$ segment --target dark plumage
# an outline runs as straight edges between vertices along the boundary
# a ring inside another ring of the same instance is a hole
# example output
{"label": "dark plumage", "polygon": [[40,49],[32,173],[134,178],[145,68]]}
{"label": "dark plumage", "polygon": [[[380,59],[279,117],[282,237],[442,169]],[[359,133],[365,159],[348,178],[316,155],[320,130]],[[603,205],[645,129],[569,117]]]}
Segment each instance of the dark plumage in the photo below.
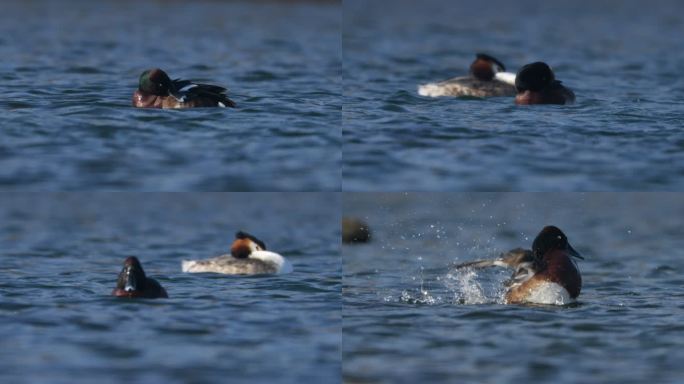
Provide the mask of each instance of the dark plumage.
{"label": "dark plumage", "polygon": [[117,297],[140,298],[168,298],[166,290],[155,280],[147,277],[137,257],[132,256],[124,259],[124,266],[118,277],[116,288],[112,291],[112,295]]}
{"label": "dark plumage", "polygon": [[547,64],[542,62],[535,62],[521,67],[516,76],[515,85],[517,91],[516,104],[563,104],[575,102],[575,95],[571,90],[563,86],[561,81],[556,80],[553,72]]}
{"label": "dark plumage", "polygon": [[230,107],[235,108],[236,104],[225,95],[227,89],[223,87],[208,84],[194,83],[188,80],[175,79],[171,80],[169,76],[161,69],[156,68],[145,71],[140,76],[138,89],[133,93],[133,106],[141,108],[183,108],[206,107]]}

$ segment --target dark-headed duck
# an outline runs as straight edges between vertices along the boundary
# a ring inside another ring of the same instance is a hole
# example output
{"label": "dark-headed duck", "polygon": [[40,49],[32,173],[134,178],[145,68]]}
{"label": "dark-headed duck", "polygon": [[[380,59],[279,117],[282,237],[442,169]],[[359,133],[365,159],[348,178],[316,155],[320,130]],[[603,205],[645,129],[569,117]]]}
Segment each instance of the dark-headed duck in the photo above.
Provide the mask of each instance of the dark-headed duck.
{"label": "dark-headed duck", "polygon": [[138,298],[168,298],[167,292],[156,280],[147,277],[137,257],[132,256],[124,259],[124,266],[118,277],[117,286],[112,292],[112,295],[117,297]]}
{"label": "dark-headed duck", "polygon": [[506,72],[503,64],[495,58],[486,54],[478,53],[475,58],[470,67],[470,76],[457,77],[442,82],[425,84],[418,87],[418,95],[430,97],[453,96],[489,97],[502,96],[512,96],[516,94],[516,90],[514,86],[515,78],[515,74]]}
{"label": "dark-headed duck", "polygon": [[458,265],[457,268],[481,268],[493,266],[507,267],[515,270],[511,278],[506,282],[507,290],[505,297],[506,302],[516,304],[524,303],[564,305],[574,302],[580,293],[582,282],[581,275],[573,257],[583,259],[581,255],[570,245],[566,236],[560,229],[554,226],[547,226],[542,229],[533,242],[531,251],[520,248],[509,251],[496,259],[471,262]]}
{"label": "dark-headed duck", "polygon": [[542,62],[536,62],[523,66],[518,72],[515,78],[515,86],[517,90],[517,94],[515,100],[516,104],[522,105],[539,104],[565,104],[575,102],[575,96],[573,91],[563,86],[561,81],[556,80],[553,72],[547,64]]}
{"label": "dark-headed duck", "polygon": [[213,258],[202,260],[186,260],[182,261],[182,272],[197,273],[209,272],[234,275],[279,274],[292,272],[292,266],[285,258],[276,253],[267,251],[266,246],[262,241],[247,233],[240,231],[236,234],[230,249],[230,254],[223,255]]}
{"label": "dark-headed duck", "polygon": [[207,107],[236,107],[235,103],[226,96],[226,88],[218,86],[205,84],[197,84],[190,81],[177,79],[171,80],[167,74],[161,69],[155,68],[143,72],[139,79],[139,88],[133,93],[132,102],[134,107],[143,108],[184,108]]}

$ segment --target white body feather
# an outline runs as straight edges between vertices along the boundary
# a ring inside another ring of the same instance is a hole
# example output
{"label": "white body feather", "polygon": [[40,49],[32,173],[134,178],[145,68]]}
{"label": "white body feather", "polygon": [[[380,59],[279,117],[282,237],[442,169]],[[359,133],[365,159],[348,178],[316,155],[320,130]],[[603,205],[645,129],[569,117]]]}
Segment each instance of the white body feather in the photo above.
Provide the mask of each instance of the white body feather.
{"label": "white body feather", "polygon": [[497,72],[495,75],[495,79],[496,79],[505,83],[515,86],[516,73],[504,72]]}
{"label": "white body feather", "polygon": [[558,305],[566,305],[575,302],[566,289],[557,283],[549,282],[544,282],[531,291],[524,301],[535,304]]}
{"label": "white body feather", "polygon": [[[234,274],[259,274],[270,273],[281,274],[293,272],[293,268],[289,261],[279,254],[269,251],[257,250],[251,252],[248,258],[242,259],[235,258],[230,255],[225,255],[214,258],[202,260],[182,260],[182,272],[189,273],[211,273]],[[257,265],[253,264],[255,260],[264,263]]]}
{"label": "white body feather", "polygon": [[288,273],[292,272],[293,269],[291,264],[283,257],[281,255],[274,252],[266,251],[255,251],[250,254],[249,258],[254,259],[258,259],[263,261],[267,263],[272,263],[278,266],[278,274]]}
{"label": "white body feather", "polygon": [[[499,72],[493,81],[482,81],[469,76],[458,77],[435,83],[431,83],[423,84],[418,86],[418,94],[425,97],[455,96],[488,97],[513,96],[516,92],[514,87],[510,82],[512,77],[506,75],[512,75],[513,85],[515,81],[515,74]],[[501,80],[497,77],[501,75]]]}

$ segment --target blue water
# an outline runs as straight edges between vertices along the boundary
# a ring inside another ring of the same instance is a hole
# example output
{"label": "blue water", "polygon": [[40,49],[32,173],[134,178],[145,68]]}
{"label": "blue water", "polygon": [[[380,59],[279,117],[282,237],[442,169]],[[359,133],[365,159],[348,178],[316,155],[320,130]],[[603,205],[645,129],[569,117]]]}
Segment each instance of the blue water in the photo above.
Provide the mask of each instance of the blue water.
{"label": "blue water", "polygon": [[[0,17],[0,80],[2,84],[0,139],[0,189],[5,190],[29,190],[264,191],[305,191],[338,190],[340,186],[341,142],[341,88],[340,5],[334,2],[180,1],[75,1],[24,0],[2,2]],[[131,107],[131,97],[143,69],[160,66],[172,76],[226,86],[239,109],[158,110],[138,110]]]}
{"label": "blue water", "polygon": [[[343,114],[344,155],[343,166],[343,189],[358,191],[508,191],[683,190],[684,184],[684,82],[682,72],[684,61],[680,38],[684,33],[684,2],[666,0],[651,4],[640,1],[503,1],[472,2],[443,0],[398,0],[390,2],[365,0],[346,0],[343,4],[344,97]],[[577,93],[577,103],[571,106],[545,106],[515,107],[512,98],[472,99],[418,97],[416,85],[466,74],[475,53],[483,51],[500,59],[513,72],[526,63],[541,60],[550,63],[558,78]]]}
{"label": "blue water", "polygon": [[[341,266],[339,254],[339,194],[315,194],[141,194],[134,193],[4,194],[0,204],[0,383],[226,383],[230,382],[333,383],[340,381],[341,305]],[[236,230],[245,229],[264,241],[269,248],[285,256],[295,267],[291,274],[274,276],[234,277],[212,274],[182,274],[180,260],[212,257],[227,252]],[[125,256],[138,255],[148,276],[156,279],[167,289],[170,299],[118,299],[110,296]]]}
{"label": "blue water", "polygon": [[[369,244],[343,245],[343,378],[349,382],[400,383],[436,382],[455,383],[679,383],[684,373],[682,357],[684,310],[684,240],[681,235],[681,218],[684,213],[684,195],[659,193],[518,193],[496,194],[479,193],[347,194],[343,198],[344,215],[365,218],[374,236]],[[584,284],[577,305],[566,307],[501,305],[501,282],[511,274],[501,270],[460,273],[453,268],[453,264],[495,256],[513,247],[528,247],[540,229],[550,223],[563,229],[572,244],[586,259],[578,261]]]}

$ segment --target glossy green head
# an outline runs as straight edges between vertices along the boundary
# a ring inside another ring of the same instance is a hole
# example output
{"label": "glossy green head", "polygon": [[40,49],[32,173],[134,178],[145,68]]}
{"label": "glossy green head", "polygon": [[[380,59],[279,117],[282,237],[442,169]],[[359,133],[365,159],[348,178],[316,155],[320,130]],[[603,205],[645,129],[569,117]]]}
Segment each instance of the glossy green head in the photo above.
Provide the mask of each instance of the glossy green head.
{"label": "glossy green head", "polygon": [[169,90],[171,86],[171,80],[163,70],[156,68],[147,70],[142,73],[139,79],[139,90],[151,94],[161,96],[165,96],[169,94]]}

